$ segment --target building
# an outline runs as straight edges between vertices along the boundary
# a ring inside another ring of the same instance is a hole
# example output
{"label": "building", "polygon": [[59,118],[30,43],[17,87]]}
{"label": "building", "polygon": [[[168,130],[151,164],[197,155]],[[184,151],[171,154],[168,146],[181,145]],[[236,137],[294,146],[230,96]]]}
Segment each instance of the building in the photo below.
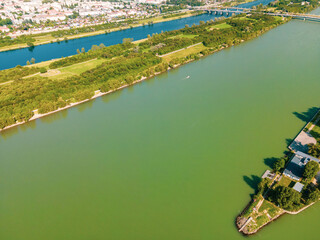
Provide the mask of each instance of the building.
{"label": "building", "polygon": [[293,188],[295,190],[298,192],[301,192],[304,186],[304,184],[299,183],[301,182],[296,182]]}
{"label": "building", "polygon": [[0,32],[8,32],[11,30],[9,28],[4,26],[0,26]]}
{"label": "building", "polygon": [[294,180],[299,181],[302,177],[304,170],[305,165],[310,161],[315,161],[320,164],[320,160],[316,158],[302,152],[299,151],[295,153],[295,154],[291,160],[288,164],[286,168],[283,173],[286,176]]}

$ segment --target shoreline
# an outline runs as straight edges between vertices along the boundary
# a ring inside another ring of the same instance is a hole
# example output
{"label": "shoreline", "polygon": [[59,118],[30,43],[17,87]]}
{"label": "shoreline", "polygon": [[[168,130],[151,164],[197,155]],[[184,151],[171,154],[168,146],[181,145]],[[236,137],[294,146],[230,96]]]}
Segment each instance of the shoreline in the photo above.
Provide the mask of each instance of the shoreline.
{"label": "shoreline", "polygon": [[149,77],[143,77],[140,79],[135,81],[131,84],[126,84],[116,89],[108,91],[109,92],[99,92],[101,93],[95,95],[89,99],[86,99],[78,102],[72,103],[62,108],[59,108],[53,111],[41,114],[36,114],[29,119],[28,121],[18,122],[14,124],[7,126],[2,129],[0,129],[0,134],[4,131],[5,131],[14,127],[25,124],[31,121],[36,120],[49,115],[68,109],[81,104],[84,103],[88,102],[92,100],[123,89],[136,84],[144,81],[154,77],[163,73],[171,69],[172,68],[170,68],[163,72],[161,72],[155,73],[155,74]]}
{"label": "shoreline", "polygon": [[[56,40],[59,39],[61,43],[62,42],[72,40],[89,37],[106,34],[106,30],[108,33],[126,30],[128,29],[140,27],[145,26],[147,26],[142,23],[137,23],[139,24],[135,24],[124,27],[120,29],[118,26],[118,28],[114,28],[102,30],[100,30],[88,33],[84,33],[76,35],[71,35],[62,37],[62,39],[58,38],[49,41],[37,43],[34,44],[34,47],[53,43],[57,43]],[[175,20],[180,19],[191,17],[199,15],[204,14],[204,12],[197,14],[196,11],[185,12],[187,14],[176,17],[168,18],[163,18],[159,20],[155,20],[154,19],[153,24],[155,24],[163,22],[167,22]],[[0,47],[0,54],[1,52],[5,52],[12,51],[22,49],[29,48],[26,43],[20,43],[26,46],[17,46],[12,45]],[[68,40],[64,40],[64,37],[68,38],[66,39]],[[152,21],[152,18],[149,20]],[[157,17],[161,17],[163,16],[159,16]],[[50,34],[50,32],[47,33]]]}

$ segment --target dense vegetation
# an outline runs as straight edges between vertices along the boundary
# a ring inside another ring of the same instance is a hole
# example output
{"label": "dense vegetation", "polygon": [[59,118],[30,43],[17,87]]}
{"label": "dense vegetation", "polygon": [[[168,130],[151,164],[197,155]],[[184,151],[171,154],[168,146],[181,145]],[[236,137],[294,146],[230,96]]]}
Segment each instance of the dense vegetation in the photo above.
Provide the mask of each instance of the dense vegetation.
{"label": "dense vegetation", "polygon": [[[151,72],[150,68],[160,63],[161,59],[149,53],[141,54],[131,53],[126,57],[119,57],[119,58],[101,65],[78,76],[70,77],[56,81],[41,77],[34,77],[16,80],[13,84],[8,84],[1,86],[0,100],[0,107],[1,111],[0,120],[0,128],[13,124],[17,121],[26,121],[33,115],[32,110],[39,109],[39,113],[44,113],[58,109],[60,107],[64,107],[67,103],[80,101],[92,97],[95,90],[109,91],[125,84],[130,83],[140,78],[142,73],[146,70]],[[152,71],[159,70],[154,68]]]}
{"label": "dense vegetation", "polygon": [[40,69],[36,67],[27,67],[17,66],[17,67],[10,69],[0,71],[0,83],[6,82],[8,81],[17,80],[25,76],[26,76],[39,72]]}
{"label": "dense vegetation", "polygon": [[281,1],[277,1],[270,3],[270,6],[276,7],[279,10],[286,12],[301,13],[305,13],[310,11],[314,9],[319,6],[319,4],[318,0],[311,0],[307,1],[303,0],[279,0]]}
{"label": "dense vegetation", "polygon": [[[156,72],[165,72],[168,68],[168,64],[172,67],[214,52],[222,48],[227,47],[258,35],[283,22],[279,18],[257,15],[246,17],[240,16],[218,22],[210,21],[182,29],[149,36],[147,40],[138,44],[133,44],[130,39],[124,39],[123,43],[111,47],[99,46],[93,46],[90,51],[79,50],[77,55],[58,60],[50,64],[49,68],[54,69],[68,66],[94,59],[101,61],[102,63],[79,73],[58,78],[44,77],[48,75],[43,68],[18,67],[10,70],[0,71],[0,81],[7,81],[11,76],[16,74],[13,83],[0,85],[0,129],[17,122],[26,121],[33,116],[33,110],[38,109],[40,113],[46,113],[76,102],[91,98],[96,90],[107,92],[145,77],[153,76]],[[166,63],[159,55],[173,51],[201,42],[206,46],[201,52],[192,53],[184,57],[174,58]],[[213,26],[226,22],[231,27],[218,30]],[[40,71],[45,74],[25,78],[21,77]]]}
{"label": "dense vegetation", "polygon": [[1,38],[0,36],[0,47],[2,47],[17,44],[30,43],[35,42],[35,39],[29,35],[24,35],[14,38],[7,36]]}
{"label": "dense vegetation", "polygon": [[112,46],[106,47],[103,44],[99,46],[94,45],[91,50],[87,52],[78,50],[78,54],[69,57],[63,58],[50,64],[48,68],[54,69],[60,67],[70,66],[70,65],[90,60],[96,58],[112,58],[116,56],[120,56],[122,53],[123,55],[126,50],[128,54],[129,53],[129,49],[132,48],[133,44],[129,42]]}

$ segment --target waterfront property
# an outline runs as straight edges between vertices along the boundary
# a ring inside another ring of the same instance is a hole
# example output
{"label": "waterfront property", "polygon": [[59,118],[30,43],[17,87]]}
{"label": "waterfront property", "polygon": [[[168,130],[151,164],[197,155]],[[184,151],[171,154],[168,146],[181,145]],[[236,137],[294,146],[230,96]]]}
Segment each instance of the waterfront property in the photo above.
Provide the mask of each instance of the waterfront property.
{"label": "waterfront property", "polygon": [[293,156],[291,160],[288,164],[283,173],[283,175],[284,175],[296,181],[299,181],[302,177],[305,165],[310,161],[314,161],[318,163],[320,162],[320,160],[316,158],[302,152],[298,151]]}

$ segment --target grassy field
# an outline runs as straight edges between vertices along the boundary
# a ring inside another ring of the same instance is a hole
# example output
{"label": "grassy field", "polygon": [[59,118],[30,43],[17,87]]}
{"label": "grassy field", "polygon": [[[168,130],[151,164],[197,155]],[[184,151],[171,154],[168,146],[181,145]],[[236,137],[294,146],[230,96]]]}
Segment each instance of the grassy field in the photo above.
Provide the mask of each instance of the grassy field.
{"label": "grassy field", "polygon": [[170,54],[167,55],[162,58],[169,62],[174,58],[178,58],[185,57],[191,54],[198,53],[207,48],[201,43],[201,44],[185,49],[183,49],[180,51]]}
{"label": "grassy field", "polygon": [[226,23],[223,23],[216,25],[212,28],[215,29],[222,29],[231,28],[232,26]]}
{"label": "grassy field", "polygon": [[78,74],[78,75],[101,64],[104,62],[109,61],[105,59],[92,59],[92,60],[85,62],[80,63],[65,67],[57,69],[62,72],[68,72],[74,74]]}
{"label": "grassy field", "polygon": [[283,175],[281,179],[278,184],[279,185],[287,187],[291,184],[292,180],[289,178]]}
{"label": "grassy field", "polygon": [[264,201],[260,207],[259,210],[260,214],[261,213],[265,211],[267,211],[267,212],[272,218],[275,217],[280,210],[278,207],[277,207],[272,203],[266,200],[264,200]]}
{"label": "grassy field", "polygon": [[43,77],[47,77],[53,80],[56,80],[66,78],[75,75],[79,75],[84,72],[90,69],[92,69],[106,61],[110,61],[111,60],[103,59],[93,59],[86,62],[83,62],[69,66],[56,69],[52,70],[49,69],[49,64],[55,60],[39,63],[31,66],[44,67],[49,71],[47,73],[41,74],[39,73],[35,74],[25,77],[26,78],[36,76]]}

